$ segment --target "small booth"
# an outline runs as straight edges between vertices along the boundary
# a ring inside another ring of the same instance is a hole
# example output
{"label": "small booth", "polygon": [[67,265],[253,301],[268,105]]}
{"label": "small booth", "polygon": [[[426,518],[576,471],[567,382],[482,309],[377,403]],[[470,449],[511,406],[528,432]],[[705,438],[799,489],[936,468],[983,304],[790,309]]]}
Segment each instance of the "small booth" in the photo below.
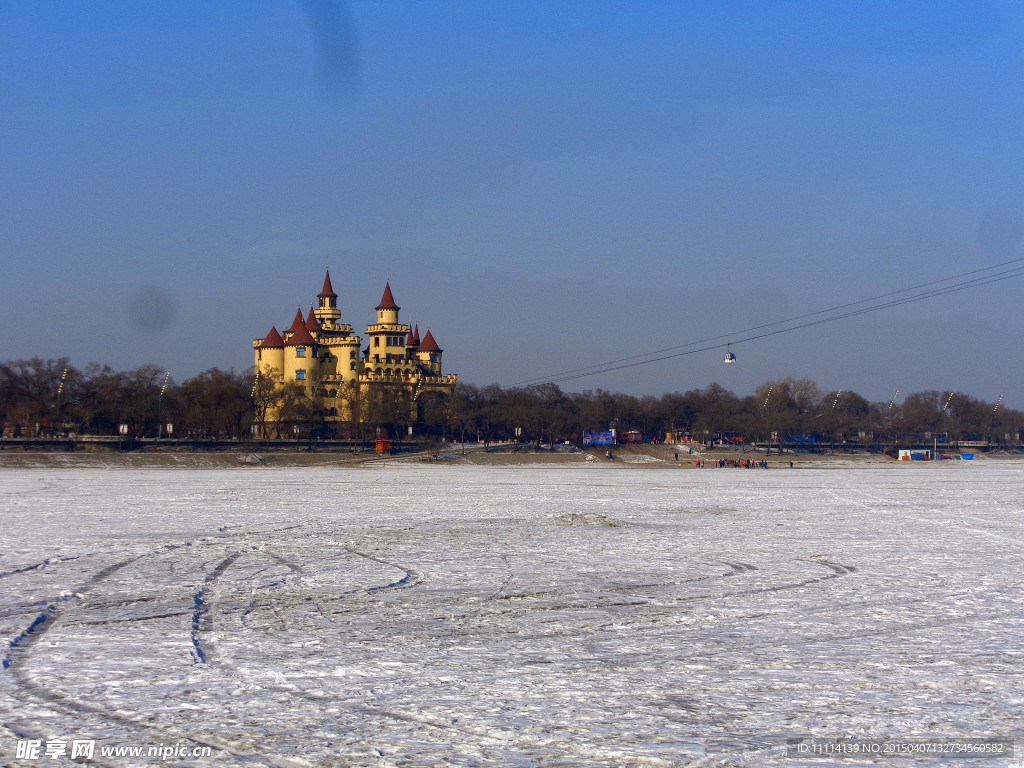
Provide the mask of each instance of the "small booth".
{"label": "small booth", "polygon": [[932,460],[932,451],[925,449],[901,449],[899,452],[899,460],[904,461],[928,461]]}

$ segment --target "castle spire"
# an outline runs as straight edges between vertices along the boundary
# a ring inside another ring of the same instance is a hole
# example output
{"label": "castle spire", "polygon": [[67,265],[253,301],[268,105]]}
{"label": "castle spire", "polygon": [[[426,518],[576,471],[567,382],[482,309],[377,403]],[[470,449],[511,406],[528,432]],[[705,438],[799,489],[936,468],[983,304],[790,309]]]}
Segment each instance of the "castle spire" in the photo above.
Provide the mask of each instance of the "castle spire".
{"label": "castle spire", "polygon": [[301,307],[297,312],[297,313],[292,325],[287,333],[289,334],[285,342],[285,346],[302,345],[311,345],[317,343],[310,333],[303,319]]}
{"label": "castle spire", "polygon": [[385,286],[384,293],[380,302],[375,308],[377,312],[377,324],[383,324],[394,325],[398,324],[398,313],[400,308],[396,303],[392,294],[389,282]]}
{"label": "castle spire", "polygon": [[330,297],[336,299],[337,295],[334,291],[331,283],[329,269],[326,272],[323,287],[318,297],[319,298]]}
{"label": "castle spire", "polygon": [[382,310],[393,310],[397,312],[400,308],[396,303],[393,297],[389,282],[387,282],[385,288],[380,304],[375,309],[379,311]]}
{"label": "castle spire", "polygon": [[[329,268],[325,274],[324,284],[322,289],[318,296],[318,307],[315,312],[316,319],[322,326],[330,326],[337,323],[340,319],[341,313],[337,306],[337,295],[332,286],[329,272]],[[308,330],[317,330],[311,328]]]}
{"label": "castle spire", "polygon": [[305,328],[312,333],[320,330],[319,324],[313,308],[311,307],[305,322]]}

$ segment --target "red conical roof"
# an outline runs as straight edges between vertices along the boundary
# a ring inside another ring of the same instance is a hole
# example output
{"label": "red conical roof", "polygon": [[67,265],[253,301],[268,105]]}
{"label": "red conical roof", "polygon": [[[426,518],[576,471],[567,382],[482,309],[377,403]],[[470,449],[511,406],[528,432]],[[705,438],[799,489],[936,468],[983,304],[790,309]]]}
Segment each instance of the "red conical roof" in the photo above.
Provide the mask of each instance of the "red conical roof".
{"label": "red conical roof", "polygon": [[442,351],[437,344],[430,330],[428,330],[419,347],[420,351],[442,352]]}
{"label": "red conical roof", "polygon": [[276,325],[273,325],[271,330],[261,344],[262,348],[277,347],[284,347],[284,341],[281,335],[276,328]]}
{"label": "red conical roof", "polygon": [[414,346],[413,333],[410,331],[407,336],[406,341],[405,343],[407,347],[411,347]]}
{"label": "red conical roof", "polygon": [[416,324],[414,329],[413,336],[413,343],[418,346],[421,341],[419,332],[418,328],[418,324]]}
{"label": "red conical roof", "polygon": [[311,307],[305,322],[305,328],[311,332],[318,331],[319,329],[319,324],[314,312],[314,309]]}
{"label": "red conical roof", "polygon": [[298,346],[313,345],[317,343],[305,326],[300,326],[298,330],[293,333],[285,343],[285,345]]}
{"label": "red conical roof", "polygon": [[292,325],[288,331],[291,335],[285,343],[287,345],[310,345],[316,343],[314,339],[305,325],[300,308],[297,313]]}
{"label": "red conical roof", "polygon": [[328,269],[326,273],[322,291],[318,294],[318,298],[327,297],[337,298],[337,294],[333,290]]}
{"label": "red conical roof", "polygon": [[379,310],[385,309],[394,310],[398,310],[400,309],[395,302],[388,282],[386,285],[383,296],[379,305],[374,309]]}

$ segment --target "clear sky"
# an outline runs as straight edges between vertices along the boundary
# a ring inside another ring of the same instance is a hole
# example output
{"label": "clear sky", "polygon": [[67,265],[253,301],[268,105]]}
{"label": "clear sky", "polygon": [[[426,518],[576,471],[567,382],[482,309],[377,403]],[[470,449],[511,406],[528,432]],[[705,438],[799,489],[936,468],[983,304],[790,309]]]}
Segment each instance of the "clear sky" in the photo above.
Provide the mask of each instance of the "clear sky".
{"label": "clear sky", "polygon": [[[178,381],[213,366],[243,370],[252,364],[251,339],[289,325],[297,307],[309,310],[329,264],[344,321],[363,331],[389,279],[403,320],[432,330],[445,353],[445,368],[470,383],[503,385],[735,331],[1024,256],[1024,6],[1017,2],[710,2],[292,0],[143,3],[128,0],[0,1],[0,359],[71,356],[76,365],[97,361],[125,370],[147,362],[167,367]],[[741,395],[773,377],[805,377],[878,400],[920,389],[953,389],[1024,408],[1022,277],[973,290],[732,346],[740,362],[726,368],[716,350],[563,383],[571,392],[595,387],[652,395],[719,383]]]}

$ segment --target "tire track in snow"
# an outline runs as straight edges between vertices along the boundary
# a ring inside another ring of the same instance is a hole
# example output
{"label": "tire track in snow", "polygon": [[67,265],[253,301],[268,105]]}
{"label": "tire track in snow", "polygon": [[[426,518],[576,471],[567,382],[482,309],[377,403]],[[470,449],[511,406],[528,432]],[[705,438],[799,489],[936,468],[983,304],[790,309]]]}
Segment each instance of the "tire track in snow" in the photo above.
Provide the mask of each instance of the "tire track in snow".
{"label": "tire track in snow", "polygon": [[368,594],[372,594],[390,590],[405,589],[420,585],[425,579],[425,575],[417,569],[400,565],[345,545],[344,550],[359,557],[403,571],[405,575],[400,579],[384,585],[361,589]]}
{"label": "tire track in snow", "polygon": [[[777,585],[730,591],[713,594],[678,597],[643,598],[632,602],[609,602],[586,600],[556,604],[520,605],[492,614],[501,615],[526,609],[541,610],[584,610],[657,604],[660,600],[666,604],[681,603],[691,603],[778,592],[810,586],[855,573],[858,568],[832,562],[816,556],[808,559],[797,558],[797,562],[811,562],[829,569],[833,573]],[[726,572],[665,583],[617,586],[606,591],[622,593],[687,585],[747,574],[764,570],[753,565],[722,561],[732,569]],[[518,600],[556,596],[564,592],[556,591],[523,594],[503,595],[497,598],[503,600]]]}
{"label": "tire track in snow", "polygon": [[[339,599],[358,594],[373,594],[390,590],[411,588],[423,582],[425,578],[423,572],[415,568],[402,566],[379,557],[361,551],[343,544],[342,549],[350,554],[404,572],[402,577],[389,583],[373,586],[361,586],[341,592],[333,599]],[[277,615],[274,604],[253,598],[238,618],[245,627],[249,627],[251,614],[261,608],[269,608]],[[265,549],[257,550],[301,577],[303,571],[303,566]],[[307,599],[312,603],[320,616],[326,620],[330,620],[329,612],[312,596]]]}
{"label": "tire track in snow", "polygon": [[31,649],[53,626],[56,621],[68,608],[68,604],[81,599],[84,594],[114,573],[144,557],[140,555],[111,565],[97,573],[77,589],[48,604],[46,608],[33,620],[31,624],[10,642],[8,652],[2,663],[3,669],[10,669],[17,678],[24,660]]}
{"label": "tire track in snow", "polygon": [[[200,746],[208,746],[219,751],[228,751],[222,745],[139,721],[131,717],[110,711],[107,707],[86,702],[59,691],[53,690],[33,680],[26,667],[32,650],[55,625],[64,614],[79,606],[82,599],[94,588],[114,574],[152,554],[146,553],[115,563],[101,570],[85,582],[70,596],[49,605],[24,631],[11,641],[8,653],[3,661],[3,667],[11,673],[11,677],[22,691],[46,707],[76,717],[97,717],[103,722],[154,732],[182,741],[188,741]],[[96,764],[114,766],[120,763],[98,759]],[[7,723],[7,729],[17,732],[19,727]]]}
{"label": "tire track in snow", "polygon": [[193,595],[195,607],[192,616],[192,623],[191,638],[193,646],[193,655],[197,662],[207,664],[211,654],[211,648],[207,647],[204,636],[209,634],[213,628],[213,616],[211,610],[210,594],[220,577],[243,553],[238,550],[222,560],[206,578],[203,587]]}
{"label": "tire track in snow", "polygon": [[[244,751],[239,743],[228,743],[212,735],[200,736],[171,727],[154,725],[146,721],[148,716],[144,713],[112,712],[109,707],[89,702],[50,688],[33,680],[27,668],[30,654],[43,637],[68,613],[81,607],[81,602],[91,590],[119,571],[159,552],[191,547],[193,542],[182,544],[166,545],[158,550],[133,557],[113,564],[99,571],[66,597],[49,604],[24,631],[11,641],[7,656],[3,659],[3,667],[11,673],[11,678],[23,692],[47,708],[88,722],[89,718],[97,718],[101,723],[118,725],[136,731],[159,735],[162,743],[187,742],[200,746],[209,747],[217,753],[222,753],[242,764],[268,765],[277,768],[293,768],[300,764],[287,758],[278,758],[261,754],[257,743]],[[97,758],[94,762],[100,765],[116,766],[123,764]],[[20,726],[8,723],[4,725],[10,730],[20,732]],[[218,567],[221,573],[228,567],[223,560]]]}
{"label": "tire track in snow", "polygon": [[71,556],[69,557],[59,557],[47,558],[41,562],[7,571],[0,573],[0,578],[4,578],[45,568],[51,565],[76,560],[81,556]]}
{"label": "tire track in snow", "polygon": [[[491,744],[499,744],[529,754],[534,750],[544,754],[554,748],[562,751],[567,758],[578,757],[591,761],[621,760],[623,765],[672,766],[671,762],[655,757],[640,755],[627,755],[617,748],[611,753],[584,744],[562,740],[551,736],[534,736],[495,726],[478,725],[420,713],[406,712],[394,708],[364,704],[357,704],[346,709],[352,712],[438,730],[452,734],[453,743],[463,743],[467,735]],[[343,546],[344,550],[354,555],[404,572],[404,576],[387,584],[374,587],[362,587],[348,591],[345,595],[361,593],[372,594],[384,591],[412,588],[424,582],[426,577],[420,570],[410,566],[404,566],[349,546]],[[308,690],[292,677],[286,685],[261,680],[261,686],[293,698],[314,703],[318,706],[338,701],[333,694],[320,689]],[[248,680],[230,659],[209,659],[242,681]],[[241,553],[220,562],[209,583],[213,585]],[[501,591],[512,581],[514,574],[506,557],[505,562],[510,572],[502,585],[491,597],[499,600]],[[266,555],[289,567],[299,568],[274,554],[263,551]],[[740,566],[737,571],[757,570],[752,566]]]}

